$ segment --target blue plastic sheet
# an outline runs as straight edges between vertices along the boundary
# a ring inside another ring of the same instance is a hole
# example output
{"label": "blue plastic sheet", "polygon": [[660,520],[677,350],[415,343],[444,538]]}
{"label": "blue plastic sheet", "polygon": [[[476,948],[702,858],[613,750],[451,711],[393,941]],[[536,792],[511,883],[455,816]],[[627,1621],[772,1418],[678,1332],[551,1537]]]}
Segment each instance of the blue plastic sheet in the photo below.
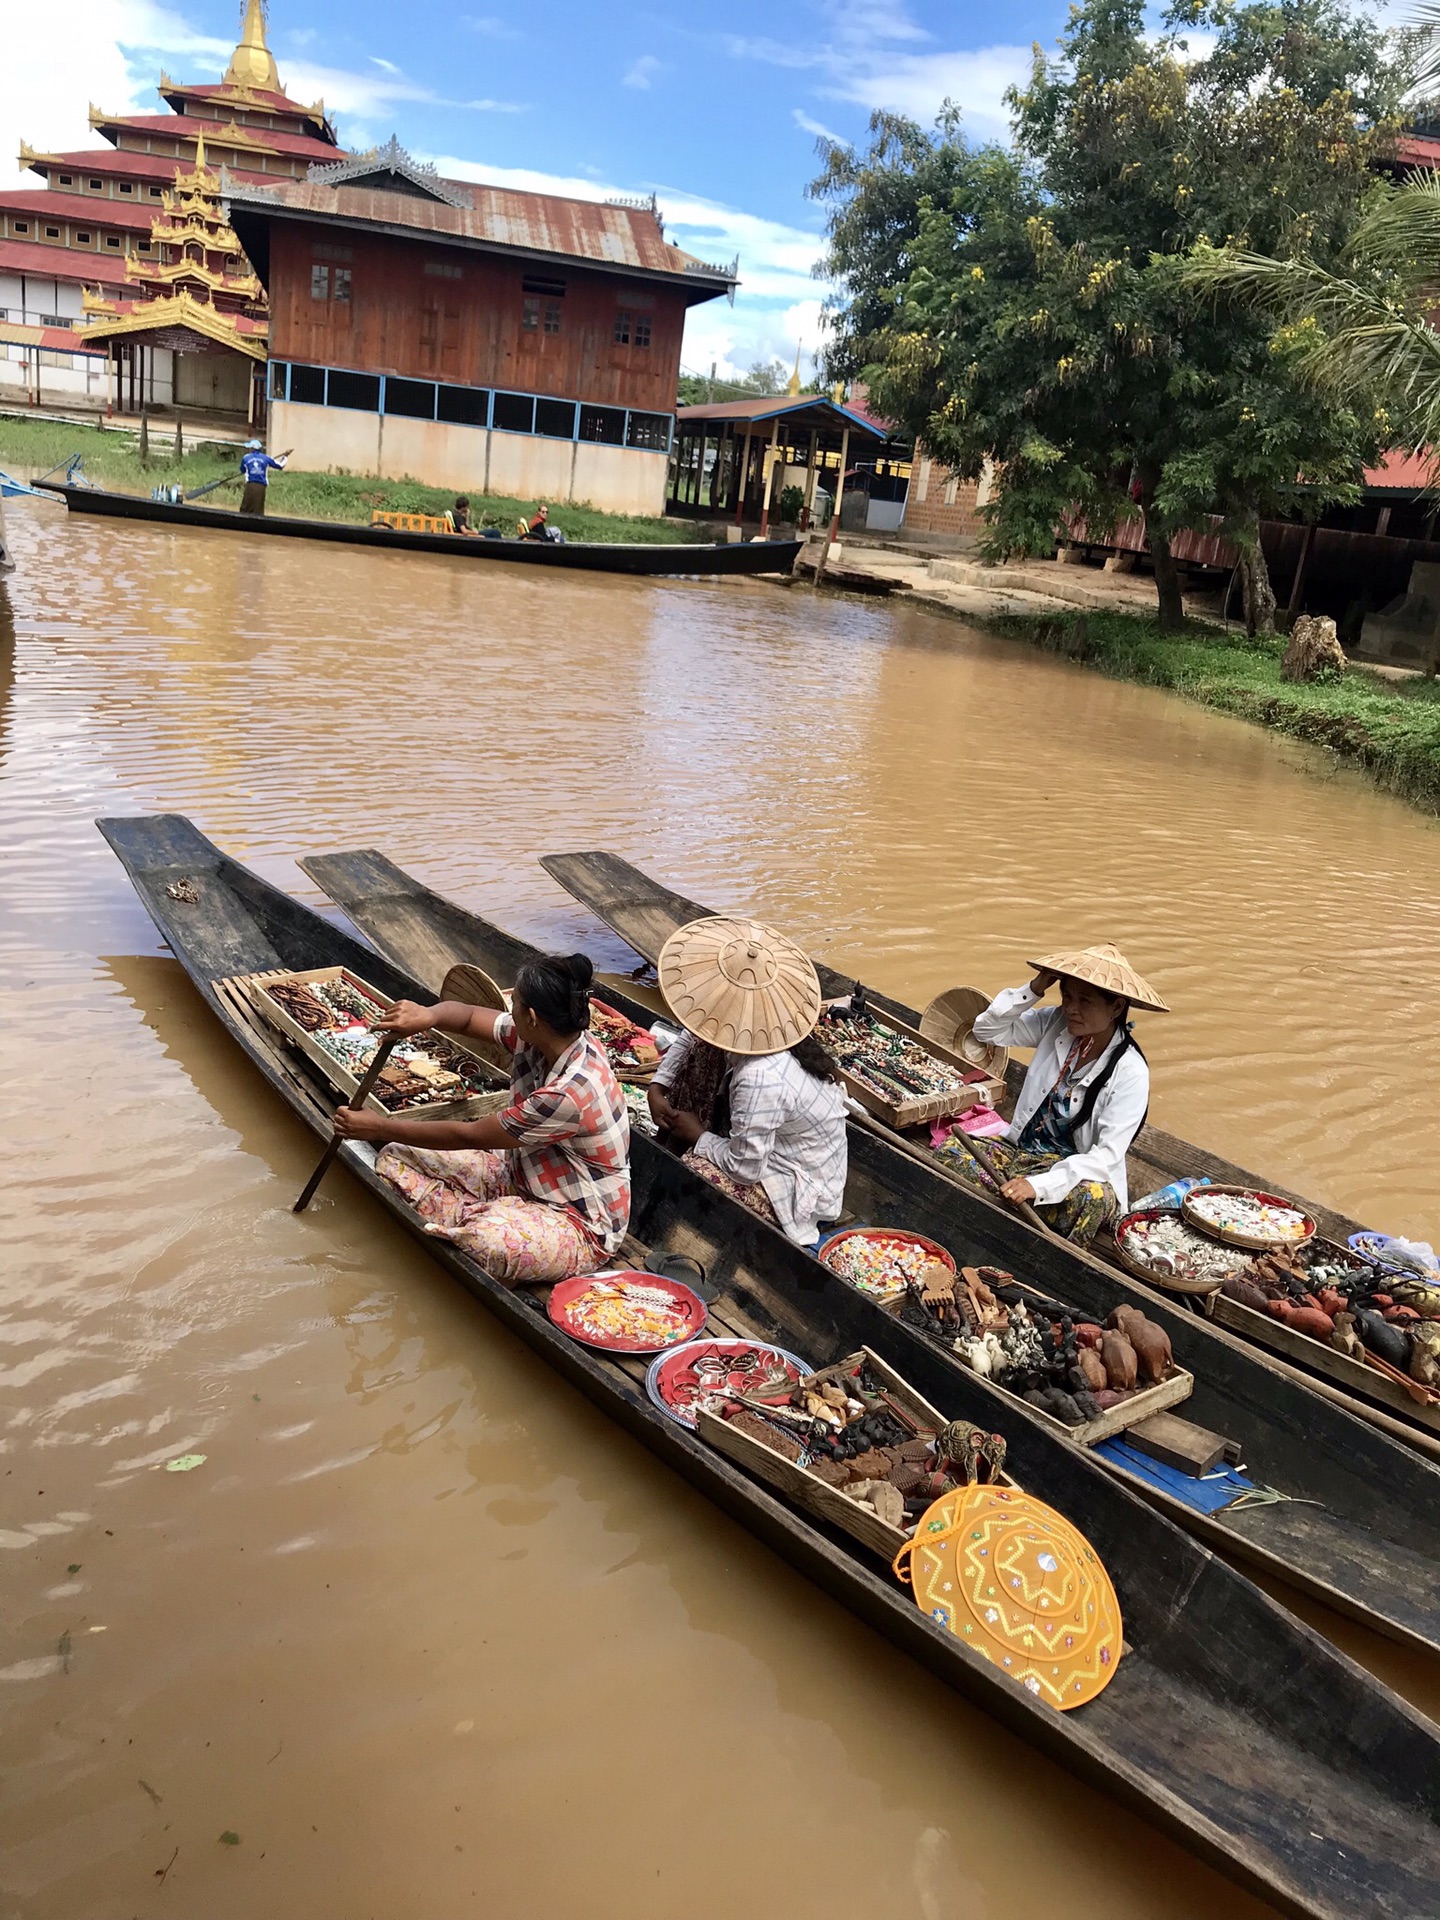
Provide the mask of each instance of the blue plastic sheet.
{"label": "blue plastic sheet", "polygon": [[1121,1435],[1098,1443],[1091,1451],[1202,1514],[1213,1514],[1227,1508],[1243,1493],[1254,1490],[1256,1484],[1244,1473],[1227,1466],[1199,1478],[1167,1465],[1127,1443]]}

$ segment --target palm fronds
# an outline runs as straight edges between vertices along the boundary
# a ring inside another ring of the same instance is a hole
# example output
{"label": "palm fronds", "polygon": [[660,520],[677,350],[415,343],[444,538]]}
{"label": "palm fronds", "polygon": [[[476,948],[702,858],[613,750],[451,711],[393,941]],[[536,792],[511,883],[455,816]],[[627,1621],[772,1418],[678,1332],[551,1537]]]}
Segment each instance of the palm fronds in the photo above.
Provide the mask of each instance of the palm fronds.
{"label": "palm fronds", "polygon": [[1440,174],[1433,173],[1396,188],[1378,188],[1351,234],[1343,256],[1333,270],[1308,258],[1278,259],[1246,251],[1206,248],[1195,253],[1185,276],[1192,289],[1230,296],[1276,318],[1278,344],[1295,353],[1303,373],[1319,385],[1369,396],[1391,416],[1398,434],[1411,444],[1440,444],[1440,334],[1433,323],[1440,315]]}

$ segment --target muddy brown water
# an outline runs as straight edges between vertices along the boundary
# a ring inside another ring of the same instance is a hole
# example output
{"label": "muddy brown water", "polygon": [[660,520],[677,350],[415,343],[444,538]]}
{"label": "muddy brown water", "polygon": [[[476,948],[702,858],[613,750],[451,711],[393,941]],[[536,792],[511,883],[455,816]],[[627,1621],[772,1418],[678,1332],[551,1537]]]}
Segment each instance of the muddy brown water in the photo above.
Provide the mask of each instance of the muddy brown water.
{"label": "muddy brown water", "polygon": [[[567,1912],[639,1920],[777,1910],[793,1920],[1256,1915],[1265,1910],[931,1682],[613,1429],[428,1262],[341,1174],[302,1220],[287,1210],[316,1151],[202,1010],[90,823],[98,812],[180,809],[234,854],[313,901],[295,854],[368,843],[529,937],[625,960],[535,864],[542,851],[611,846],[708,902],[752,909],[912,1002],[955,982],[1016,983],[1041,949],[1114,937],[1178,1009],[1146,1023],[1158,1121],[1388,1228],[1430,1233],[1440,1040],[1440,829],[1313,754],[1153,692],[1112,684],[921,611],[758,585],[585,580],[88,522],[24,501],[8,513],[20,571],[0,588],[0,997],[6,1150],[0,1487],[3,1920],[305,1914],[312,1920],[425,1920]],[[1306,1604],[1304,1616],[1431,1713],[1440,1708],[1436,1668]]]}

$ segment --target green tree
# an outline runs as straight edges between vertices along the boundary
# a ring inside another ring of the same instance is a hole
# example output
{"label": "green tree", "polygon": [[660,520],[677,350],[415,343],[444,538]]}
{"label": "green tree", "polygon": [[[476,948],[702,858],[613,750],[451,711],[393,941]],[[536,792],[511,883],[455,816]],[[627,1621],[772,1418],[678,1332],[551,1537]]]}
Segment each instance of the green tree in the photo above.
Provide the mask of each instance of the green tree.
{"label": "green tree", "polygon": [[[951,113],[932,131],[877,115],[866,156],[830,147],[813,191],[831,204],[829,267],[843,290],[830,359],[833,372],[866,377],[878,408],[916,432],[946,463],[971,476],[992,456],[1000,469],[989,537],[996,553],[1043,549],[1068,509],[1101,531],[1137,500],[1144,509],[1162,622],[1177,625],[1183,615],[1170,536],[1218,512],[1241,550],[1251,623],[1265,625],[1273,605],[1259,544],[1260,516],[1355,495],[1381,425],[1366,400],[1341,406],[1298,377],[1302,349],[1244,306],[1197,296],[1185,259],[1202,240],[1257,238],[1275,255],[1335,255],[1374,186],[1372,167],[1393,135],[1400,77],[1375,26],[1340,0],[1294,0],[1237,6],[1202,0],[1173,9],[1161,40],[1149,34],[1141,0],[1089,0],[1073,10],[1057,62],[1037,54],[1029,86],[1012,96],[1014,148],[968,148]],[[1203,57],[1190,59],[1181,34],[1202,27],[1215,37]]]}

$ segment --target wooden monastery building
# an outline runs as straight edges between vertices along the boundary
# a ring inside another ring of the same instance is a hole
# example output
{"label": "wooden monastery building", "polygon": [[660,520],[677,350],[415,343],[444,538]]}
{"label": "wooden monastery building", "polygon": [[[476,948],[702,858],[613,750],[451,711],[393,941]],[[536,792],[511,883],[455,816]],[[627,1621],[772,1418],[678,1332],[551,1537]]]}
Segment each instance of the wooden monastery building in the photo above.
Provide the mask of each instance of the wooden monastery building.
{"label": "wooden monastery building", "polygon": [[341,150],[322,102],[309,107],[288,98],[266,42],[261,0],[247,0],[242,36],[220,83],[189,86],[161,75],[158,92],[168,112],[122,116],[90,108],[90,126],[110,145],[93,150],[48,153],[22,144],[19,161],[45,182],[41,189],[0,191],[0,397],[68,410],[191,411],[244,426],[255,406],[254,373],[259,368],[261,405],[266,351],[263,293],[218,214],[219,167],[245,184],[303,178],[315,160],[334,161]]}
{"label": "wooden monastery building", "polygon": [[312,170],[297,184],[227,182],[226,204],[232,225],[267,290],[270,312],[269,445],[294,449],[295,463],[545,501],[585,501],[614,512],[659,513],[664,509],[685,314],[691,305],[734,292],[735,268],[709,266],[668,243],[654,201],[597,203],[449,180],[414,162],[394,140],[375,152]]}

